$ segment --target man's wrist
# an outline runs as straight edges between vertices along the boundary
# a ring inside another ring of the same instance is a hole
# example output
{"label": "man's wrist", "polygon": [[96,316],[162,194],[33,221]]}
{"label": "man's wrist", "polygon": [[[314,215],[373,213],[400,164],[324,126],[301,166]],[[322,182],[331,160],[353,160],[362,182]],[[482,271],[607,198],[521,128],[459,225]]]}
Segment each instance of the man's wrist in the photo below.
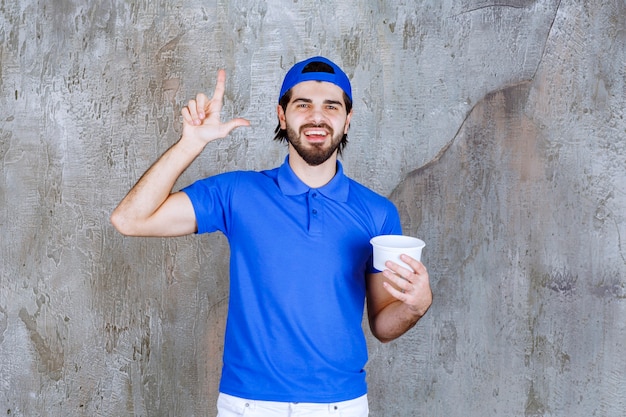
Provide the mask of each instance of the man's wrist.
{"label": "man's wrist", "polygon": [[184,135],[179,139],[176,145],[181,151],[190,157],[194,158],[198,156],[203,150],[206,147],[207,143],[195,138],[191,138]]}

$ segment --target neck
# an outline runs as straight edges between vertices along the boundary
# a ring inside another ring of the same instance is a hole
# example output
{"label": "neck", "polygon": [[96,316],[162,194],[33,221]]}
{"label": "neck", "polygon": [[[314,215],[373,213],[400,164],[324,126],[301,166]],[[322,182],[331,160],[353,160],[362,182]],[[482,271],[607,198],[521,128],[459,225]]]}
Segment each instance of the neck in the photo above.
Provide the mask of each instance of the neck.
{"label": "neck", "polygon": [[330,158],[320,165],[312,166],[305,162],[295,150],[290,145],[289,154],[289,165],[298,178],[311,188],[318,188],[323,186],[330,182],[337,172],[337,153],[335,152]]}

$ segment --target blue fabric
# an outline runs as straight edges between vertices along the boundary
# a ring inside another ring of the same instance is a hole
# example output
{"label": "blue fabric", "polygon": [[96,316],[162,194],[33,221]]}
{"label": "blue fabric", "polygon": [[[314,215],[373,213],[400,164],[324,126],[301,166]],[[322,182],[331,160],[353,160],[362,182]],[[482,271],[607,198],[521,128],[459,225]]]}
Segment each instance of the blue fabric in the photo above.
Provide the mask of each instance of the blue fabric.
{"label": "blue fabric", "polygon": [[364,367],[367,360],[366,342],[361,326],[364,308],[366,272],[375,272],[372,266],[370,239],[379,234],[402,234],[398,212],[390,201],[345,176],[339,161],[337,173],[329,184],[313,190],[299,180],[290,168],[287,158],[281,167],[261,172],[238,171],[222,174],[199,181],[182,190],[191,198],[197,219],[199,233],[221,231],[228,237],[231,250],[229,310],[226,329],[223,368],[220,391],[230,395],[257,400],[299,402],[334,402],[352,399],[367,393]]}
{"label": "blue fabric", "polygon": [[[320,56],[316,56],[297,63],[289,70],[284,79],[279,96],[279,102],[286,92],[298,84],[305,81],[323,81],[332,83],[341,88],[352,102],[352,94],[351,85],[349,79],[342,69],[333,62],[326,58]],[[306,66],[313,62],[321,62],[327,64],[333,69],[334,73],[320,72],[302,72]]]}

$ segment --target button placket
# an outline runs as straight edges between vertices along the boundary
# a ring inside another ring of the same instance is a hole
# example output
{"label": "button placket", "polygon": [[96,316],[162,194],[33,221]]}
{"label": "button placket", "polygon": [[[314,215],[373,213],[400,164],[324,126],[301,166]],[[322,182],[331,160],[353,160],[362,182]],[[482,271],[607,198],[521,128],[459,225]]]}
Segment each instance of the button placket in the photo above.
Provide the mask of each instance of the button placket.
{"label": "button placket", "polygon": [[311,189],[308,194],[309,212],[309,232],[314,234],[321,233],[322,229],[323,202],[321,196],[317,190]]}

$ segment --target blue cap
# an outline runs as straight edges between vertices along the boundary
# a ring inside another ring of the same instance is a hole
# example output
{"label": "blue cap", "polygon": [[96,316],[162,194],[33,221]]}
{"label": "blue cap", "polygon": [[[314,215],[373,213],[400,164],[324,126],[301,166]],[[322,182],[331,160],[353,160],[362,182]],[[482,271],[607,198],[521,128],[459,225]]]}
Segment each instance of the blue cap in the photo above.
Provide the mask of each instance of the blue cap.
{"label": "blue cap", "polygon": [[[321,56],[316,56],[297,63],[287,72],[282,85],[279,97],[279,102],[283,95],[296,85],[305,81],[323,81],[332,83],[340,87],[352,102],[352,94],[350,80],[341,68],[331,61]],[[335,73],[323,72],[303,72],[306,66],[313,62],[320,62],[329,65]]]}

